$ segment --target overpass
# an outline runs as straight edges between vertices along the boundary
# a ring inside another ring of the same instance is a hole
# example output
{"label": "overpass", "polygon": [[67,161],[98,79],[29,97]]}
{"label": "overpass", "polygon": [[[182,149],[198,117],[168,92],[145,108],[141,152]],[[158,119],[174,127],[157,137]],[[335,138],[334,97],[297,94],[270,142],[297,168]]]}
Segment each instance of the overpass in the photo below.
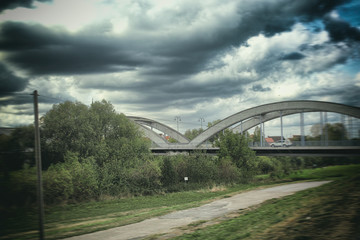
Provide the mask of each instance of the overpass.
{"label": "overpass", "polygon": [[[146,118],[129,116],[128,118],[132,120],[139,125],[145,136],[152,140],[153,144],[155,145],[152,149],[153,152],[173,151],[192,151],[201,150],[205,151],[216,152],[216,149],[206,145],[206,141],[218,133],[237,124],[240,124],[231,130],[241,133],[250,129],[255,126],[260,125],[260,127],[266,122],[278,118],[281,120],[281,139],[283,135],[282,117],[285,116],[300,113],[302,122],[301,127],[301,136],[304,136],[303,114],[310,112],[333,112],[357,118],[360,119],[360,108],[342,104],[328,102],[300,100],[302,101],[287,101],[272,103],[254,107],[234,114],[226,118],[203,132],[192,140],[187,139],[184,135],[172,128],[156,121]],[[285,149],[280,153],[280,148],[274,149],[253,149],[259,154],[285,154],[289,155],[298,154],[326,154],[325,149],[321,148],[315,149],[314,147],[310,148],[305,147],[304,139],[302,139],[301,144],[304,149],[296,151],[289,151],[296,148]],[[179,142],[175,144],[170,143],[152,129],[156,129],[166,134]],[[351,153],[360,155],[360,149],[356,150],[359,146],[355,146]],[[345,147],[338,147],[344,149],[343,154],[350,153]],[[341,149],[336,152],[332,152],[332,154],[340,154]],[[263,148],[263,141],[259,144]],[[333,147],[327,147],[328,150]]]}

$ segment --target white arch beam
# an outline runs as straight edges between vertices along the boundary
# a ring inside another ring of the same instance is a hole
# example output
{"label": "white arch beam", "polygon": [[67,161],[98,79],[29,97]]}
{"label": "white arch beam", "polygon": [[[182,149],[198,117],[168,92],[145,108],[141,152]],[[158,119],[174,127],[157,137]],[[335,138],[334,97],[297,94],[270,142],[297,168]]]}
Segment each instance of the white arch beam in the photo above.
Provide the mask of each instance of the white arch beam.
{"label": "white arch beam", "polygon": [[[242,128],[242,131],[244,132],[260,124],[260,118],[253,117],[243,122],[242,123],[242,127],[240,125],[237,126],[232,129],[233,132],[240,133]],[[262,122],[266,122],[280,117],[280,112],[270,112],[272,113],[267,113],[263,115],[262,116]],[[282,116],[285,116],[299,113],[304,112],[309,112],[311,111],[297,110],[289,110],[287,111],[282,111]]]}
{"label": "white arch beam", "polygon": [[355,117],[360,119],[360,108],[341,104],[327,102],[313,101],[305,101],[287,101],[268,104],[263,105],[248,109],[237,113],[226,118],[210,128],[209,128],[202,133],[196,137],[189,143],[192,147],[196,147],[217,133],[235,124],[247,119],[252,118],[256,116],[262,115],[262,116],[272,112],[283,111],[295,110],[299,111],[315,112],[319,111],[328,112],[334,112],[343,114]]}
{"label": "white arch beam", "polygon": [[[166,134],[172,138],[176,140],[180,143],[189,143],[189,139],[187,139],[184,135],[170,127],[159,122],[149,119],[140,117],[128,116],[127,117],[140,125],[145,125],[158,130]],[[147,130],[151,131],[150,129]],[[157,137],[161,138],[160,136]]]}

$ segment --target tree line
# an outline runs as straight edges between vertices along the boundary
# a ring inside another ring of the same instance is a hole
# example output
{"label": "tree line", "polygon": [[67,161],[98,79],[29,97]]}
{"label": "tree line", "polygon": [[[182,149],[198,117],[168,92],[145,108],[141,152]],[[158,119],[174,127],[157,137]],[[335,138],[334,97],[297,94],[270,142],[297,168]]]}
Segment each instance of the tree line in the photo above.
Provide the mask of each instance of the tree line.
{"label": "tree line", "polygon": [[[151,141],[143,136],[136,125],[123,114],[116,113],[112,104],[104,100],[95,102],[88,106],[79,102],[66,102],[54,105],[41,119],[41,137],[43,168],[43,181],[45,200],[46,204],[54,204],[102,199],[108,197],[121,197],[162,193],[193,189],[221,184],[232,184],[245,183],[253,180],[255,175],[271,173],[273,177],[279,176],[288,173],[292,170],[323,163],[317,159],[285,158],[256,157],[253,151],[247,147],[249,138],[244,135],[236,134],[228,130],[218,134],[211,139],[211,143],[220,148],[218,156],[210,156],[200,152],[196,152],[190,155],[158,156],[152,155],[149,149]],[[35,200],[36,176],[34,165],[33,148],[33,126],[17,127],[10,136],[1,135],[0,140],[0,164],[1,168],[0,183],[1,192],[6,193],[0,200],[2,206],[34,204]],[[184,134],[191,139],[202,131],[189,130]],[[183,180],[186,176],[188,181]]]}

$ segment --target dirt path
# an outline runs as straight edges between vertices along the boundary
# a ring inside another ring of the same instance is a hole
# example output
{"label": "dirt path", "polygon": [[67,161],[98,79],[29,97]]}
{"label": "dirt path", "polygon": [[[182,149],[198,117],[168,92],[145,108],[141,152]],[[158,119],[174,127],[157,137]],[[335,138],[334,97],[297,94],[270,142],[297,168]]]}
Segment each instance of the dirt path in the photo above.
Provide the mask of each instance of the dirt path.
{"label": "dirt path", "polygon": [[172,213],[159,217],[153,218],[137,223],[79,236],[67,238],[73,240],[111,240],[134,239],[140,239],[147,236],[155,234],[169,233],[178,227],[184,226],[197,221],[204,220],[210,220],[227,214],[237,210],[247,208],[273,198],[278,198],[293,194],[293,193],[310,188],[317,187],[330,181],[319,181],[317,182],[312,182],[296,183],[250,191],[227,198],[221,199],[199,207],[180,211]]}

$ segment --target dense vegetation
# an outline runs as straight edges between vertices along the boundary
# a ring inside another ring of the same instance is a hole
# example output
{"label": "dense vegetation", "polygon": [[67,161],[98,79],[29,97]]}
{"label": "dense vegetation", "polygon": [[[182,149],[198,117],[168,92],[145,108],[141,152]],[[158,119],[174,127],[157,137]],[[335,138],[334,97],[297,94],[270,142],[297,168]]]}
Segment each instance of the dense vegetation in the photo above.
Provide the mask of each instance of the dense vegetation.
{"label": "dense vegetation", "polygon": [[[113,106],[108,102],[104,100],[100,102],[95,102],[88,106],[78,102],[66,102],[56,105],[41,118],[41,135],[43,170],[43,182],[46,204],[53,204],[103,199],[109,197],[118,197],[144,195],[179,191],[224,184],[246,183],[252,180],[255,175],[271,173],[273,177],[278,177],[284,174],[288,174],[291,170],[317,165],[333,163],[323,159],[283,158],[257,157],[248,147],[248,138],[230,131],[224,131],[211,139],[212,143],[220,148],[219,156],[209,156],[200,152],[189,155],[161,156],[154,156],[149,152],[150,141],[142,136],[135,124],[127,119],[125,115],[116,113]],[[1,192],[7,193],[1,199],[1,207],[31,205],[35,203],[36,176],[34,166],[33,151],[33,126],[19,127],[9,136],[0,136],[1,148],[0,163],[2,171],[0,177]],[[193,138],[203,129],[186,131],[189,138]],[[188,177],[189,181],[185,184],[184,177]],[[216,124],[216,121],[207,125]]]}
{"label": "dense vegetation", "polygon": [[[56,105],[41,118],[41,136],[43,171],[43,185],[47,216],[51,216],[57,207],[64,208],[89,204],[94,200],[104,204],[104,200],[153,195],[156,199],[165,193],[169,197],[185,190],[191,195],[190,190],[238,187],[250,183],[257,184],[264,179],[258,175],[265,174],[271,179],[278,179],[290,174],[294,170],[337,164],[343,164],[355,162],[351,159],[343,159],[339,162],[334,158],[266,157],[256,157],[253,151],[248,148],[248,142],[253,139],[226,130],[210,139],[211,143],[220,148],[218,156],[210,156],[198,151],[190,155],[154,156],[149,152],[150,141],[141,135],[136,125],[121,114],[116,113],[113,106],[104,100],[87,106],[78,102],[66,102]],[[0,190],[2,194],[0,201],[0,225],[9,227],[8,233],[16,232],[16,229],[30,230],[34,228],[31,219],[35,219],[36,187],[36,177],[33,148],[34,130],[33,126],[17,127],[10,136],[0,135]],[[134,212],[134,219],[126,220],[122,213],[106,227],[117,226],[146,218],[147,214],[143,215],[140,210]],[[193,138],[203,130],[199,129],[187,131],[188,138]],[[164,208],[154,210],[149,216],[165,213],[171,209]],[[209,192],[209,196],[218,196],[218,193]],[[191,207],[186,204],[174,208]],[[185,177],[189,178],[187,182],[183,181]],[[137,206],[131,205],[128,210]],[[216,121],[208,125],[216,124]],[[183,193],[182,198],[187,194]],[[21,220],[26,215],[25,220]]]}

